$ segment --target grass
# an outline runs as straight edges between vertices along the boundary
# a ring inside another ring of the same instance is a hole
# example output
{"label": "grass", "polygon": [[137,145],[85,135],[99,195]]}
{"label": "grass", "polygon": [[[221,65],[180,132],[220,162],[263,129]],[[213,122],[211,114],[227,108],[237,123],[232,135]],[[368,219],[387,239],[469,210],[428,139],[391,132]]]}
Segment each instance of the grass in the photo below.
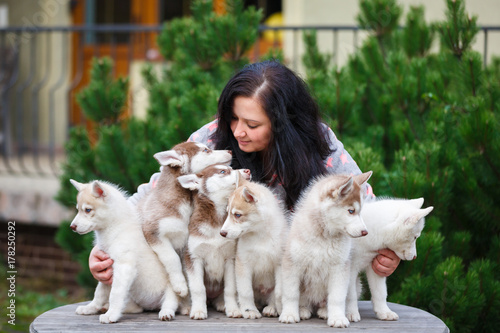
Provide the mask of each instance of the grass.
{"label": "grass", "polygon": [[[0,332],[10,333],[15,332],[28,332],[31,322],[39,315],[51,309],[84,300],[81,292],[70,294],[67,289],[62,288],[56,289],[46,284],[42,290],[43,281],[23,281],[22,283],[17,280],[13,296],[9,291],[10,289],[5,267],[0,265],[2,269],[0,273],[0,278],[7,287],[2,289],[0,296],[1,319],[0,324]],[[12,299],[15,303],[15,325],[9,323],[10,319],[9,316],[10,311],[8,308],[11,304]]]}

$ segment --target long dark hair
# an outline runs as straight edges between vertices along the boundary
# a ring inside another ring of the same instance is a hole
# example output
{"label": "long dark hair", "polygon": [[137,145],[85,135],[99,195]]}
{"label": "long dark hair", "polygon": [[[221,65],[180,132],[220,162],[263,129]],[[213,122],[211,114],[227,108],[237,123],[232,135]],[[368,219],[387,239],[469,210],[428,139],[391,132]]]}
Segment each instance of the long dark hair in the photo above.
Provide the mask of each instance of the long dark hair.
{"label": "long dark hair", "polygon": [[[247,168],[251,170],[253,180],[262,181],[275,173],[286,192],[286,203],[289,207],[294,205],[303,190],[312,178],[327,173],[324,161],[331,151],[325,126],[322,125],[319,109],[317,104],[311,95],[305,82],[292,71],[285,66],[276,61],[267,61],[248,65],[231,78],[221,93],[218,104],[218,126],[211,138],[214,142],[216,149],[231,149],[233,153],[232,167],[237,168]],[[240,96],[256,98],[270,119],[272,126],[272,132],[269,147],[261,157],[256,153],[246,153],[240,150],[230,127],[235,98]]]}

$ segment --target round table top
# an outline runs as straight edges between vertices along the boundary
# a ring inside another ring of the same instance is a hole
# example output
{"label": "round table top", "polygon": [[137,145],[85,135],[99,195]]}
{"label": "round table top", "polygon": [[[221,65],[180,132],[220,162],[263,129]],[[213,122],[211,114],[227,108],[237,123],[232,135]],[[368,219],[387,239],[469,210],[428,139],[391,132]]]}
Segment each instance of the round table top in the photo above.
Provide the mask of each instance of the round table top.
{"label": "round table top", "polygon": [[[199,332],[216,332],[233,331],[256,332],[271,332],[282,331],[293,332],[326,331],[331,332],[332,328],[328,326],[325,320],[314,318],[295,324],[281,324],[277,318],[263,318],[254,320],[238,318],[228,318],[222,313],[209,309],[208,320],[192,320],[188,316],[178,315],[171,321],[160,321],[157,316],[157,312],[146,312],[138,314],[124,314],[118,322],[113,324],[101,324],[97,315],[84,316],[75,314],[75,308],[84,303],[72,304],[50,310],[37,317],[30,326],[30,332],[94,332],[98,331],[115,332],[145,332],[168,331]],[[376,318],[369,301],[359,301],[359,308],[362,321],[355,323],[351,323],[350,327],[344,330],[351,332],[376,332],[430,332],[443,333],[450,331],[440,319],[425,311],[404,305],[389,303],[389,307],[399,315],[399,321],[381,321]]]}

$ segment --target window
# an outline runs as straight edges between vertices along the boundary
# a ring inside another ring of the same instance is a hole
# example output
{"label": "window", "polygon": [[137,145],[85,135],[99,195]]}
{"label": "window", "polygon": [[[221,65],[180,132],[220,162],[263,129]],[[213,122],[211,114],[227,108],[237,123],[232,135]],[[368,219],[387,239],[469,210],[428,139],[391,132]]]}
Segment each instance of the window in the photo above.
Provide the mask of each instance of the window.
{"label": "window", "polygon": [[[128,24],[132,23],[131,14],[131,0],[108,0],[104,1],[90,0],[85,1],[85,25],[99,25],[122,24]],[[115,43],[128,43],[130,36],[128,33],[115,33],[93,32],[87,32],[85,38],[86,43],[98,44]]]}
{"label": "window", "polygon": [[159,0],[159,22],[164,22],[172,19],[190,15],[191,0]]}

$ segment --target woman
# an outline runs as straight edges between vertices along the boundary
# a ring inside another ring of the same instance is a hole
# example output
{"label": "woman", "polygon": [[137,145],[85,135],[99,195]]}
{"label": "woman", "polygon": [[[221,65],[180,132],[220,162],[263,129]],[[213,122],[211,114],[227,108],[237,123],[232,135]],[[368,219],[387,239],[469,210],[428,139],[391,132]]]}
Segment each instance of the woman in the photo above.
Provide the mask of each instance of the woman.
{"label": "woman", "polygon": [[[216,119],[192,134],[189,140],[204,143],[216,149],[230,149],[233,153],[232,168],[250,168],[253,181],[265,182],[285,204],[291,211],[299,198],[302,191],[313,178],[328,173],[358,174],[362,172],[331,130],[321,122],[320,112],[304,81],[288,68],[276,61],[266,61],[246,66],[232,78],[228,82],[219,99]],[[112,282],[112,260],[103,252],[94,247],[89,259],[89,266],[93,275],[97,280],[108,284]],[[378,275],[389,276],[397,267],[400,260],[392,250],[382,249],[372,263],[372,267]],[[140,185],[137,193],[129,199],[135,202],[148,191],[159,175],[155,173],[148,184]],[[367,200],[374,197],[370,185],[365,186]]]}

